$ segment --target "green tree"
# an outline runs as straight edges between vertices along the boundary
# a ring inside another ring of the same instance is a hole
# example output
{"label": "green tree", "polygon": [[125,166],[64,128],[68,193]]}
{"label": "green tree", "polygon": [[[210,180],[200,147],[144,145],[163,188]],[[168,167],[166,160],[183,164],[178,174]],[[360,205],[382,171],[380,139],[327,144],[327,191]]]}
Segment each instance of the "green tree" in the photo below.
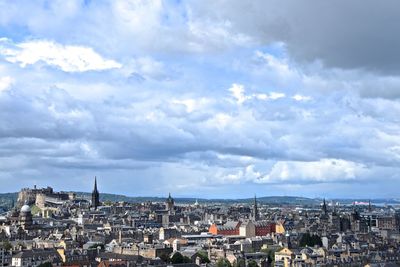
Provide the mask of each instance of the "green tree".
{"label": "green tree", "polygon": [[216,267],[230,267],[232,266],[230,262],[225,258],[219,258],[216,263]]}
{"label": "green tree", "polygon": [[258,264],[255,262],[257,261],[251,260],[248,262],[248,267],[258,267]]}
{"label": "green tree", "polygon": [[40,267],[52,267],[52,264],[50,262],[47,262],[43,263],[37,266]]}
{"label": "green tree", "polygon": [[315,245],[322,246],[322,242],[321,238],[317,235],[311,235],[310,233],[306,233],[304,234],[303,234],[300,240],[300,247],[304,247],[308,246],[310,247],[314,247]]}
{"label": "green tree", "polygon": [[182,255],[181,253],[177,252],[171,257],[171,263],[174,264],[187,263],[191,263],[191,259],[187,257]]}
{"label": "green tree", "polygon": [[261,252],[265,253],[269,256],[267,256],[269,264],[270,263],[272,263],[274,261],[275,257],[275,253],[276,251],[272,249],[266,248],[264,249],[262,249]]}
{"label": "green tree", "polygon": [[6,240],[2,243],[2,247],[6,250],[7,250],[7,251],[12,249],[12,244],[8,241],[10,240]]}
{"label": "green tree", "polygon": [[239,258],[238,260],[234,262],[233,267],[245,267],[245,260],[243,258]]}
{"label": "green tree", "polygon": [[200,250],[197,252],[197,256],[201,259],[201,263],[210,263],[210,261],[208,257],[208,253],[207,252],[203,250]]}
{"label": "green tree", "polygon": [[160,255],[160,259],[166,263],[170,263],[171,259],[169,254],[165,253],[164,253]]}
{"label": "green tree", "polygon": [[112,201],[108,200],[107,200],[102,203],[106,206],[110,206],[114,203]]}

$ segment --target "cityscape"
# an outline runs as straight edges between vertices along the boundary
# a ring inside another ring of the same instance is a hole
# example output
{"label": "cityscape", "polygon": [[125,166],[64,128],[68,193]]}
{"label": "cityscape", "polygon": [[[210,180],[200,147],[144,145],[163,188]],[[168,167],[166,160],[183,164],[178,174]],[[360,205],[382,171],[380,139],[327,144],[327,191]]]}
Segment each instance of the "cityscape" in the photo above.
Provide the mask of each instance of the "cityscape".
{"label": "cityscape", "polygon": [[180,267],[400,267],[400,0],[33,0],[0,0],[0,267]]}
{"label": "cityscape", "polygon": [[19,191],[16,203],[11,197],[12,205],[0,217],[0,266],[210,266],[394,266],[400,265],[400,212],[397,205],[375,205],[370,202],[355,202],[343,205],[323,199],[321,203],[266,204],[259,201],[255,195],[251,202],[228,203],[223,201],[179,203],[170,194],[162,201],[127,202],[123,201],[101,201],[100,184],[95,176],[91,195],[78,195],[74,192],[54,191],[52,187],[40,188],[24,188]]}

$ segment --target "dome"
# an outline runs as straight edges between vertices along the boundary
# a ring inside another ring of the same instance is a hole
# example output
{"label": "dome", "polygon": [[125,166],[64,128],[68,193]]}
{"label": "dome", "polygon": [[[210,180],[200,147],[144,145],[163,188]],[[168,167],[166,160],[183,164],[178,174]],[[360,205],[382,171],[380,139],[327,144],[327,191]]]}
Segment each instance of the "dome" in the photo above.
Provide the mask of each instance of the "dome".
{"label": "dome", "polygon": [[22,212],[31,212],[31,207],[30,209],[29,205],[26,205],[26,204],[22,206],[21,211]]}

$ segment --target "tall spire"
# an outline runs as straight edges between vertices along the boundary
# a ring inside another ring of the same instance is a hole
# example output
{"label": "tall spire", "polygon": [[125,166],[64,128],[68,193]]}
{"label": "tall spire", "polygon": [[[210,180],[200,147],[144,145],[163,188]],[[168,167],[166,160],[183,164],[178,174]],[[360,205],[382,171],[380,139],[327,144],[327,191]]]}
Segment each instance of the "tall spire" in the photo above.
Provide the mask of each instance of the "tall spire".
{"label": "tall spire", "polygon": [[253,219],[254,221],[258,221],[259,219],[258,208],[256,194],[254,196],[254,202]]}
{"label": "tall spire", "polygon": [[327,207],[325,197],[323,200],[323,204],[322,209],[324,214],[327,215]]}
{"label": "tall spire", "polygon": [[95,175],[94,188],[92,192],[92,208],[93,206],[96,210],[99,205],[100,204],[99,199],[99,193],[97,187],[97,178]]}

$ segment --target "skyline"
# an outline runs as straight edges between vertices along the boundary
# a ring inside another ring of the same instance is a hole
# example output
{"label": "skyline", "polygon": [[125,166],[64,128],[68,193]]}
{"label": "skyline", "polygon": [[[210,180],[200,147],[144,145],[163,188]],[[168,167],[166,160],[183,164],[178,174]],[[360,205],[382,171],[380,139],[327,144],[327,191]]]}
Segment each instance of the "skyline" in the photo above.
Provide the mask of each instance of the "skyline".
{"label": "skyline", "polygon": [[245,198],[253,196],[300,196],[314,198],[400,198],[397,186],[400,180],[400,109],[399,38],[400,2],[387,1],[378,5],[376,1],[338,1],[330,3],[299,1],[221,1],[6,1],[0,1],[0,193],[15,192],[24,187],[44,187],[48,185],[63,191],[91,191],[95,175],[99,180],[99,192],[132,196],[163,196],[170,192],[174,197]]}

